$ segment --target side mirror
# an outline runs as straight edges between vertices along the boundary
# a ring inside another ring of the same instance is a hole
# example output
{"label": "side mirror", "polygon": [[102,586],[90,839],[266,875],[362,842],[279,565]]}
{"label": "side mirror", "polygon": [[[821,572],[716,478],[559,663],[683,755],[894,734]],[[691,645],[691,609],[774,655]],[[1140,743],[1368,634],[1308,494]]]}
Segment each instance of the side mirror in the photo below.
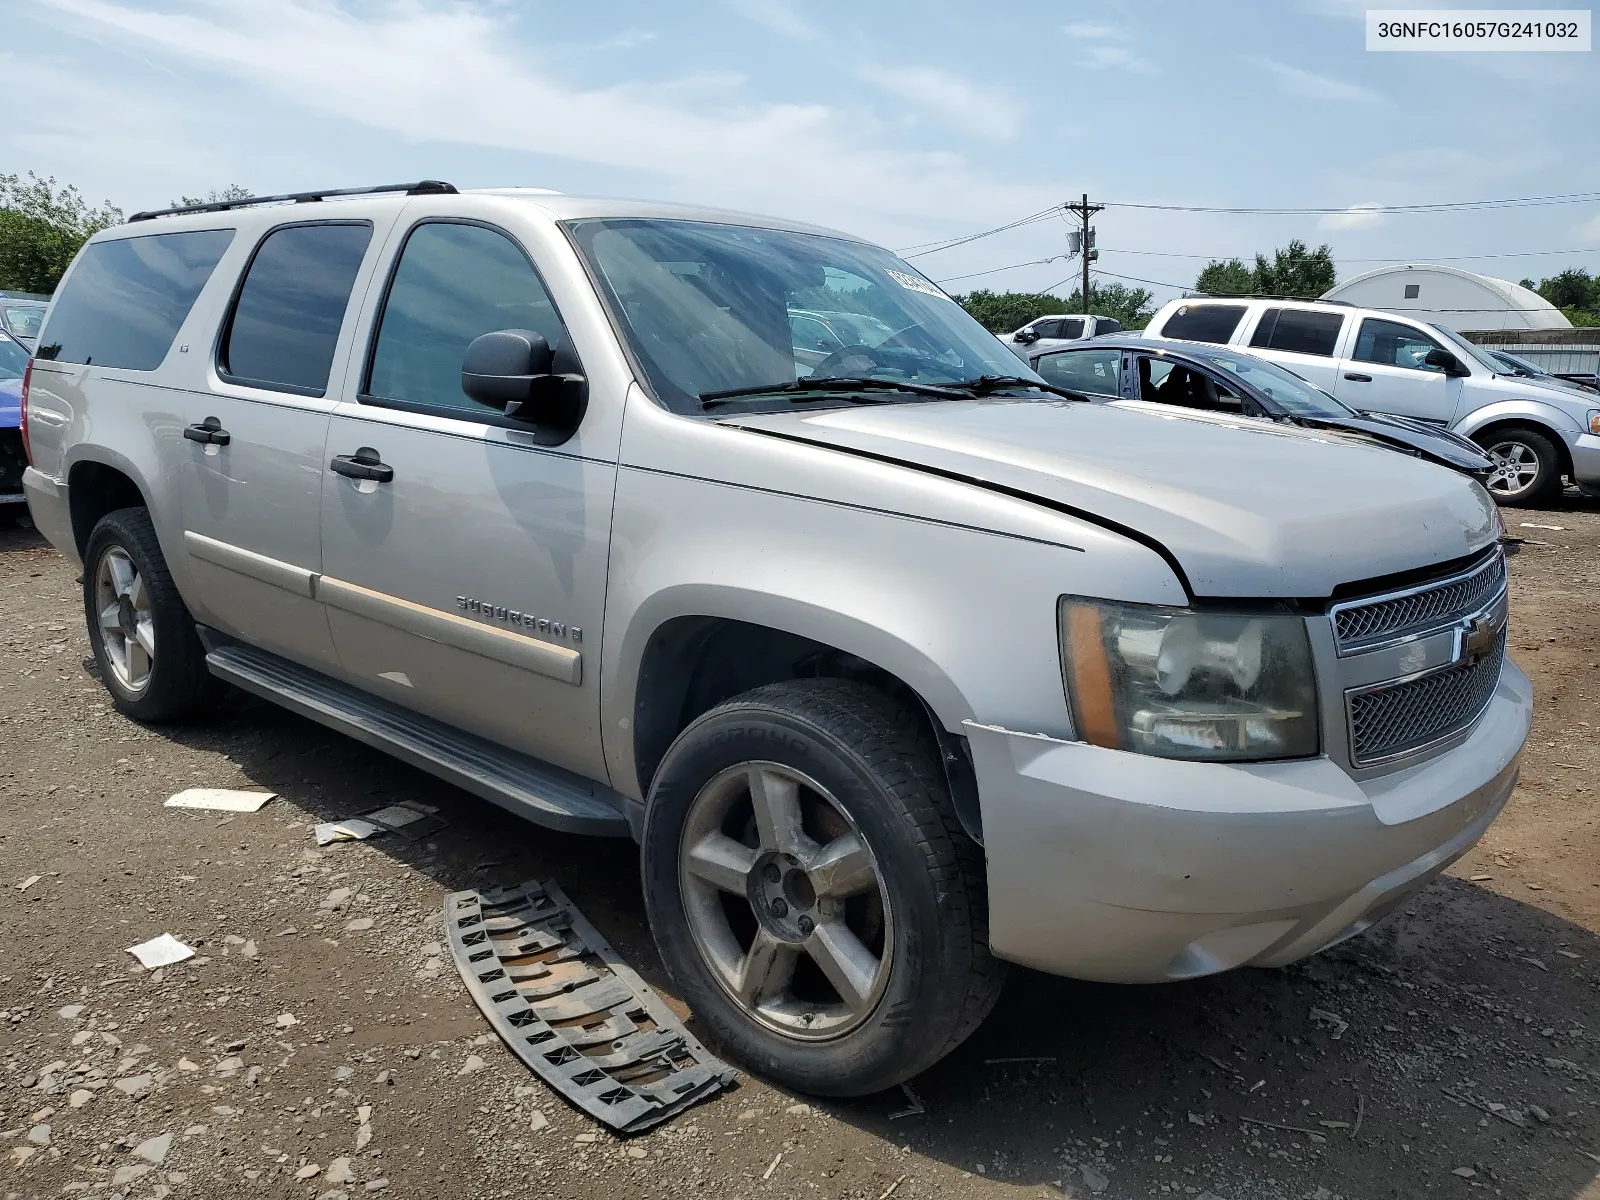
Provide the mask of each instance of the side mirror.
{"label": "side mirror", "polygon": [[468,346],[462,362],[461,385],[464,393],[473,400],[504,412],[507,417],[534,425],[575,428],[587,402],[587,383],[582,374],[560,374],[555,371],[556,355],[542,334],[528,329],[507,329],[481,335]]}
{"label": "side mirror", "polygon": [[1461,377],[1470,374],[1464,366],[1453,354],[1441,347],[1435,347],[1428,352],[1423,361],[1426,366],[1438,369],[1448,376],[1455,377]]}
{"label": "side mirror", "polygon": [[1019,344],[1028,345],[1038,340],[1039,335],[1037,331],[1030,329],[1024,329],[1016,333],[1013,340]]}

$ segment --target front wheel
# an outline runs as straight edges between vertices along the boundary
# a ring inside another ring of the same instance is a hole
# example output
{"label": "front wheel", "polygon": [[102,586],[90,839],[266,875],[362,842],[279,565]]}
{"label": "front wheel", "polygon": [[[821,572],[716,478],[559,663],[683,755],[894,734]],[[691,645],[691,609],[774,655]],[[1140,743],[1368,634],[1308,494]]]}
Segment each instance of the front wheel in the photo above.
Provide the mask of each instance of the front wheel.
{"label": "front wheel", "polygon": [[815,1094],[861,1095],[896,1085],[934,1063],[975,1029],[997,998],[1004,972],[987,951],[986,891],[980,850],[962,831],[921,716],[865,686],[838,680],[803,680],[759,687],[702,715],[677,738],[660,767],[650,798],[643,849],[645,895],[658,948],[684,997],[721,1045],[774,1081]]}
{"label": "front wheel", "polygon": [[1511,507],[1538,507],[1552,500],[1562,489],[1562,460],[1554,444],[1542,433],[1527,428],[1511,428],[1493,432],[1478,440],[1495,464],[1484,485],[1497,502]]}

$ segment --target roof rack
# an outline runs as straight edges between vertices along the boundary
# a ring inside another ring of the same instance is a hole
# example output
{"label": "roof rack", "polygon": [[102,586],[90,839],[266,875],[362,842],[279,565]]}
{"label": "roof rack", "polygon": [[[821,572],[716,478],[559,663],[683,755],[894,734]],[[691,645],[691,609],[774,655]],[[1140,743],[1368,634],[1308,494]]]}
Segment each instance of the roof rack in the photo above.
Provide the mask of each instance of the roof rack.
{"label": "roof rack", "polygon": [[417,182],[305,192],[211,202],[135,213],[128,219],[130,223],[144,221],[163,216],[218,212],[252,206],[276,203],[310,203],[336,197],[390,193],[402,193],[409,195],[457,194],[458,189],[450,183],[436,180],[423,180]]}
{"label": "roof rack", "polygon": [[1195,291],[1184,294],[1186,299],[1204,298],[1227,299],[1262,299],[1336,305],[1350,307],[1354,306],[1348,301],[1302,296],[1262,293],[1222,293]]}

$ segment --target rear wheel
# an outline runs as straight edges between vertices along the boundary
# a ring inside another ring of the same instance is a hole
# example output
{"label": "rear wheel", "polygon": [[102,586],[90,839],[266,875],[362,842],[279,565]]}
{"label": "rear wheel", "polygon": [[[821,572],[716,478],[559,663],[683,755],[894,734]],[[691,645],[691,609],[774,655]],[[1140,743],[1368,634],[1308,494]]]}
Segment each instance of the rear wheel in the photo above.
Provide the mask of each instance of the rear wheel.
{"label": "rear wheel", "polygon": [[147,511],[142,508],[125,508],[106,515],[94,528],[85,553],[84,600],[90,640],[104,682],[119,710],[140,721],[174,721],[190,714],[219,696],[222,685],[209,674],[193,620],[170,576]]}
{"label": "rear wheel", "polygon": [[646,899],[657,944],[684,997],[722,1045],[766,1076],[802,1091],[853,1096],[887,1088],[925,1069],[976,1029],[996,999],[1004,973],[987,952],[986,898],[981,853],[961,829],[921,717],[862,685],[833,680],[806,680],[760,687],[706,713],[679,735],[657,774],[646,823],[643,854]]}
{"label": "rear wheel", "polygon": [[1516,507],[1536,507],[1546,503],[1558,495],[1562,487],[1562,460],[1554,444],[1546,434],[1528,428],[1515,427],[1493,431],[1477,439],[1493,461],[1494,466],[1485,484],[1491,495],[1501,504]]}

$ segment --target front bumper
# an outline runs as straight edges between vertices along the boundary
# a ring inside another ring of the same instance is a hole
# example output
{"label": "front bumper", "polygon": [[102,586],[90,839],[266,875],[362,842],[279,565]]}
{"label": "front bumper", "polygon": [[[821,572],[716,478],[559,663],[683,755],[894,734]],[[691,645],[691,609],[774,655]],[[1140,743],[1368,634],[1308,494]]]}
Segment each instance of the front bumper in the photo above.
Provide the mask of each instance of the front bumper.
{"label": "front bumper", "polygon": [[1205,975],[1243,965],[1276,966],[1297,960],[1360,932],[1399,906],[1476,842],[1507,801],[1517,779],[1517,758],[1531,725],[1532,686],[1508,658],[1493,700],[1471,735],[1450,751],[1361,783],[1328,759],[1245,765],[1183,763],[970,723],[966,725],[979,786],[988,867],[991,947],[996,956],[1053,973],[1111,982],[1157,982]]}
{"label": "front bumper", "polygon": [[1568,436],[1567,443],[1573,465],[1573,477],[1576,482],[1593,487],[1600,486],[1600,436],[1587,433],[1580,433],[1575,436]]}

